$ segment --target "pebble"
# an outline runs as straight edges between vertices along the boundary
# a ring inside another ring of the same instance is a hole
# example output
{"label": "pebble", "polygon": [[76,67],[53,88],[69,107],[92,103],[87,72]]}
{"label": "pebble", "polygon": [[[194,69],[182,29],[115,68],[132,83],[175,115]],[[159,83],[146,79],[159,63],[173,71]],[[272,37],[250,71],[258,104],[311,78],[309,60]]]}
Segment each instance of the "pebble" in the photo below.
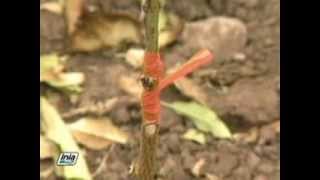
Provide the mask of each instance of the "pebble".
{"label": "pebble", "polygon": [[248,155],[247,159],[248,165],[250,168],[254,168],[259,164],[261,160],[260,159],[254,152],[250,152]]}
{"label": "pebble", "polygon": [[255,176],[253,180],[270,180],[266,177],[268,176],[262,175],[258,175],[256,176]]}
{"label": "pebble", "polygon": [[217,60],[224,59],[228,59],[232,57],[236,53],[240,52],[243,48],[247,40],[247,30],[245,24],[241,21],[237,19],[228,17],[224,17],[214,17],[199,21],[186,24],[184,32],[182,34],[182,39],[185,43],[186,52],[187,51],[191,53],[200,49],[207,48],[211,50],[214,54]]}
{"label": "pebble", "polygon": [[261,164],[258,166],[258,169],[260,172],[268,174],[273,172],[275,168],[276,167],[272,166],[274,165],[268,162],[265,162]]}

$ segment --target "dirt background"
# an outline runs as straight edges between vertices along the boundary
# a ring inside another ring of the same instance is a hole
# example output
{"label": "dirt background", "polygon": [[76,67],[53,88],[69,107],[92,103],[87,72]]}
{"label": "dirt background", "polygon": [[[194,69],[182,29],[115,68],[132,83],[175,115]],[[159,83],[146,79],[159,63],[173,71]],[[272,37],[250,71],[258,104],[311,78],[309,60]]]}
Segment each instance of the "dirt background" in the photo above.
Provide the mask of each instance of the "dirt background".
{"label": "dirt background", "polygon": [[[210,38],[214,36],[214,32],[201,32],[201,23],[213,17],[222,16],[233,17],[243,22],[247,31],[244,47],[240,49],[241,55],[222,58],[208,67],[194,73],[190,78],[203,88],[208,97],[207,104],[216,111],[231,129],[233,133],[250,133],[250,137],[235,141],[218,140],[210,137],[206,145],[201,145],[181,138],[182,134],[188,129],[193,127],[192,123],[164,107],[160,133],[160,144],[158,154],[159,171],[157,175],[158,179],[175,180],[203,179],[214,180],[220,179],[227,180],[280,180],[280,134],[274,130],[272,123],[279,121],[280,101],[279,93],[280,89],[279,61],[280,49],[280,0],[169,0],[165,8],[178,15],[186,21],[186,25],[181,36],[174,44],[162,50],[167,66],[175,65],[178,60],[186,59],[191,56],[198,43],[196,39],[192,39],[191,35],[198,37],[205,36],[206,43],[210,45]],[[61,113],[68,112],[74,108],[88,106],[116,96],[127,96],[127,94],[118,87],[117,78],[122,74],[128,74],[136,71],[114,54],[122,50],[109,49],[102,52],[92,53],[73,53],[68,63],[68,70],[84,72],[86,77],[84,91],[79,98],[77,103],[72,103],[65,99],[61,100],[58,107]],[[131,134],[134,140],[129,145],[121,145],[115,144],[103,151],[95,151],[84,148],[91,173],[94,173],[101,164],[105,162],[105,166],[100,172],[96,174],[94,179],[101,180],[123,180],[130,179],[128,172],[131,162],[137,155],[140,119],[141,120],[139,103],[127,100],[116,106],[108,115],[113,119],[115,124]],[[47,11],[40,11],[40,36],[41,54],[56,52],[64,53],[67,48],[65,20],[60,16]],[[122,11],[137,16],[140,11],[139,4],[126,0],[106,0],[99,3],[104,11]],[[188,99],[173,88],[164,91],[162,98],[168,101]],[[195,165],[203,158],[204,162],[200,168],[198,177],[191,172]],[[218,50],[228,55],[228,49],[233,45],[227,43]],[[58,179],[53,174],[48,179]]]}

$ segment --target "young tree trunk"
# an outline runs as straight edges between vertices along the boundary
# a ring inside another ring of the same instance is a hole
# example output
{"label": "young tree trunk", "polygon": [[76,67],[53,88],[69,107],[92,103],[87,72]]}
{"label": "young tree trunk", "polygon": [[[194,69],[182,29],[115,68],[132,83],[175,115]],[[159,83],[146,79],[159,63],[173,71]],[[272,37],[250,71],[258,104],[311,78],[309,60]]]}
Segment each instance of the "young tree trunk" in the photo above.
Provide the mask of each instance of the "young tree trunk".
{"label": "young tree trunk", "polygon": [[[158,120],[154,119],[148,119],[144,114],[141,129],[141,135],[140,144],[139,155],[133,164],[133,170],[131,173],[139,180],[154,180],[156,172],[156,151],[158,144],[158,137],[159,129]],[[145,0],[143,6],[143,10],[145,14],[145,20],[146,36],[145,34],[146,42],[145,41],[146,48],[147,53],[159,54],[158,39],[158,26],[159,18],[160,4],[159,0]],[[144,77],[153,77],[144,69]],[[144,87],[144,92],[150,91],[151,90],[146,88],[148,87]],[[144,63],[146,66],[146,59]],[[141,107],[144,108],[144,106]]]}
{"label": "young tree trunk", "polygon": [[139,180],[154,180],[155,178],[157,164],[156,163],[156,151],[158,144],[158,140],[160,116],[160,94],[163,89],[171,84],[176,80],[185,76],[201,66],[205,65],[211,62],[213,58],[212,53],[206,49],[200,51],[196,54],[186,63],[173,73],[166,76],[164,76],[164,66],[159,54],[158,39],[158,28],[160,5],[159,0],[144,0],[143,9],[145,13],[146,39],[146,50],[144,58],[144,77],[142,78],[142,82],[144,89],[141,99],[142,104],[143,118],[141,129],[141,136],[139,154],[138,158],[133,162],[131,172]]}

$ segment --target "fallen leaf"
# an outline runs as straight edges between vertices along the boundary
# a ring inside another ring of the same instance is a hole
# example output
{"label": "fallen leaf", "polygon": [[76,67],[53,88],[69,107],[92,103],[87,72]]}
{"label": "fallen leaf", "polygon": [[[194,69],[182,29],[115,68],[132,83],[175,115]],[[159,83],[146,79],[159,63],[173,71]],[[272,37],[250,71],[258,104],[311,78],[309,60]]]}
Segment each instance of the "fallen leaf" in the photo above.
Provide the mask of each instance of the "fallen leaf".
{"label": "fallen leaf", "polygon": [[278,131],[280,127],[280,123],[274,122],[271,123],[266,125],[261,126],[259,130],[259,137],[258,144],[260,145],[264,144],[263,145],[270,143],[274,140],[277,140],[278,135]]}
{"label": "fallen leaf", "polygon": [[96,51],[105,48],[118,47],[124,43],[134,43],[136,44],[141,42],[142,38],[141,30],[141,26],[139,22],[132,18],[128,16],[117,14],[112,14],[106,15],[101,12],[96,12],[92,13],[88,13],[83,17],[79,26],[74,32],[71,37],[71,41],[70,46],[73,51],[82,51],[87,52]]}
{"label": "fallen leaf", "polygon": [[139,83],[138,78],[134,78],[134,76],[128,76],[124,75],[120,77],[118,82],[120,89],[133,96],[137,98],[140,98],[141,94],[142,94],[143,90],[142,86]]}
{"label": "fallen leaf", "polygon": [[[193,99],[202,104],[206,104],[208,98],[206,93],[199,85],[195,83],[192,79],[185,77],[174,82],[176,88],[183,94]],[[179,67],[180,66],[175,66],[167,71],[168,73],[169,74],[175,72]]]}
{"label": "fallen leaf", "polygon": [[273,128],[272,129],[277,133],[280,133],[280,120],[278,120],[274,122],[269,125]]}
{"label": "fallen leaf", "polygon": [[126,54],[126,62],[136,69],[141,67],[143,66],[144,56],[144,52],[146,52],[142,49],[132,48],[133,49],[129,49]]}
{"label": "fallen leaf", "polygon": [[184,132],[183,138],[188,140],[192,140],[197,142],[201,144],[205,144],[206,143],[206,139],[205,134],[204,134],[201,132],[195,129],[189,129],[185,134]]}
{"label": "fallen leaf", "polygon": [[[59,58],[57,54],[46,54],[48,55],[44,55],[40,56],[40,82],[45,80],[46,79],[50,77],[50,73],[51,74],[55,72],[56,73],[58,73],[62,71],[63,67],[59,61]],[[48,75],[49,77],[47,77]]]}
{"label": "fallen leaf", "polygon": [[40,178],[47,179],[54,171],[54,166],[52,166],[44,170],[40,171]]}
{"label": "fallen leaf", "polygon": [[162,48],[172,43],[176,40],[177,36],[176,38],[177,35],[170,31],[162,31],[161,33],[160,31],[159,38],[159,47]]}
{"label": "fallen leaf", "polygon": [[201,168],[203,168],[203,165],[204,167],[206,161],[204,161],[206,160],[202,158],[196,162],[191,171],[194,176],[199,177],[201,174]]}
{"label": "fallen leaf", "polygon": [[41,135],[40,136],[40,159],[54,158],[54,157],[58,155],[59,151],[55,144],[50,141],[50,140],[45,137]]}
{"label": "fallen leaf", "polygon": [[63,10],[63,6],[62,8],[61,3],[57,2],[47,2],[40,4],[40,10],[46,10],[60,15],[61,13],[62,15]]}
{"label": "fallen leaf", "polygon": [[189,78],[182,78],[184,79],[177,80],[175,83],[175,85],[180,92],[185,95],[193,99],[202,104],[206,104],[208,96],[207,98],[207,96],[203,89],[199,88],[201,87]]}
{"label": "fallen leaf", "polygon": [[83,13],[84,7],[84,0],[64,0],[65,12],[64,11],[67,24],[68,32],[70,34],[72,34],[76,29],[77,25],[79,22],[80,18]]}
{"label": "fallen leaf", "polygon": [[107,118],[96,119],[88,117],[89,118],[83,118],[69,125],[69,127],[71,130],[73,135],[77,141],[86,146],[92,149],[96,150],[100,150],[108,146],[112,143],[114,142],[118,143],[123,144],[127,143],[128,139],[128,135],[115,126],[113,125],[111,120]]}
{"label": "fallen leaf", "polygon": [[[87,106],[76,108],[62,114],[62,117],[65,119],[69,119],[78,116],[82,116],[88,114],[92,114],[96,115],[101,116],[106,113],[110,112],[121,100],[122,99],[118,97],[115,97],[108,99],[103,102],[98,102],[98,103]],[[128,98],[124,98],[126,99],[126,102],[128,102]]]}
{"label": "fallen leaf", "polygon": [[207,107],[194,102],[176,102],[172,103],[161,103],[165,106],[172,109],[178,113],[187,117],[190,118],[196,127],[200,130],[204,132],[208,132],[212,134],[214,136],[220,138],[232,138],[231,132],[230,131],[223,121],[216,115],[216,113]]}
{"label": "fallen leaf", "polygon": [[258,128],[254,127],[255,128],[251,128],[248,132],[240,133],[235,133],[233,136],[233,138],[237,141],[239,141],[247,143],[253,143],[257,141],[259,132]]}
{"label": "fallen leaf", "polygon": [[76,178],[88,180],[92,179],[85,160],[80,150],[64,122],[55,108],[47,101],[45,97],[40,97],[40,105],[41,125],[46,137],[51,140],[59,146],[62,152],[78,152],[79,156],[77,162],[74,166],[63,166],[63,176],[67,179]]}
{"label": "fallen leaf", "polygon": [[206,178],[209,180],[223,180],[217,176],[213,174],[208,174],[210,173],[206,174]]}
{"label": "fallen leaf", "polygon": [[108,140],[104,138],[96,137],[96,136],[85,133],[84,133],[77,131],[72,131],[73,136],[76,141],[81,144],[91,149],[96,150],[101,150],[105,149],[105,148],[110,146],[113,142]]}
{"label": "fallen leaf", "polygon": [[64,91],[69,92],[74,92],[79,93],[83,89],[79,86],[84,82],[84,74],[79,72],[63,72],[64,66],[63,61],[62,63],[62,58],[55,54],[51,54],[47,55],[44,55],[40,56],[40,82],[44,82],[51,86]]}
{"label": "fallen leaf", "polygon": [[84,81],[84,75],[83,73],[75,72],[71,72],[67,73],[62,73],[57,76],[53,79],[49,79],[45,81],[50,85],[59,89],[64,90],[71,92],[75,92],[78,93],[82,91],[82,89],[79,85],[83,83]]}

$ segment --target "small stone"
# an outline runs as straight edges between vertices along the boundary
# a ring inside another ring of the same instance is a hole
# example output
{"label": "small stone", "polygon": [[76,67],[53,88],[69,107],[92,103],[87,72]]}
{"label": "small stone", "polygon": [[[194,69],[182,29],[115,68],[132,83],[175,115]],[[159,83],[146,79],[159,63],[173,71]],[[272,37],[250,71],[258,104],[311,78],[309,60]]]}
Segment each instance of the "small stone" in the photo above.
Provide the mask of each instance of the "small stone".
{"label": "small stone", "polygon": [[193,164],[196,162],[196,158],[190,154],[191,153],[187,150],[183,150],[181,154],[182,161],[184,169],[187,170],[191,170],[193,168]]}
{"label": "small stone", "polygon": [[219,177],[213,174],[206,174],[206,176],[207,180],[221,180]]}
{"label": "small stone", "polygon": [[267,176],[263,175],[259,175],[255,176],[253,180],[268,180]]}
{"label": "small stone", "polygon": [[260,160],[260,159],[254,152],[250,152],[248,155],[247,159],[248,165],[250,168],[254,168],[259,164]]}
{"label": "small stone", "polygon": [[233,154],[224,152],[219,152],[216,157],[215,160],[211,163],[210,164],[210,172],[213,172],[220,176],[224,176],[229,174],[232,170],[233,169],[237,166],[238,162],[237,156]]}
{"label": "small stone", "polygon": [[166,159],[164,163],[164,164],[159,171],[159,173],[161,176],[165,176],[165,175],[169,174],[173,167],[174,169],[176,166],[176,162],[170,157]]}
{"label": "small stone", "polygon": [[252,178],[250,178],[251,176],[251,172],[249,168],[244,166],[242,166],[238,167],[238,168],[234,170],[233,175],[238,178],[242,180],[248,180]]}
{"label": "small stone", "polygon": [[62,40],[65,36],[65,24],[63,18],[63,17],[51,12],[47,11],[40,11],[41,18],[40,19],[40,37],[46,38],[48,40]]}
{"label": "small stone", "polygon": [[269,162],[265,162],[261,164],[258,166],[258,169],[260,172],[268,174],[273,172],[275,169],[275,167]]}
{"label": "small stone", "polygon": [[265,126],[261,128],[260,133],[261,131],[260,136],[260,138],[258,144],[265,145],[270,145],[270,143],[274,141],[275,139],[276,141],[276,129],[272,128],[272,126]]}
{"label": "small stone", "polygon": [[189,21],[192,20],[203,18],[209,16],[211,13],[211,11],[207,4],[207,1],[205,0],[196,0],[198,1],[190,0],[183,0],[181,1],[166,1],[166,6],[168,6],[169,10],[174,12],[178,14],[180,16],[184,18]]}
{"label": "small stone", "polygon": [[203,174],[203,168],[206,162],[205,159],[201,159],[197,161],[193,167],[191,171],[194,176],[197,177],[198,177]]}
{"label": "small stone", "polygon": [[133,49],[129,49],[126,54],[126,62],[135,68],[139,68],[142,67],[143,63],[144,55],[144,51],[143,49],[139,49],[131,48]]}
{"label": "small stone", "polygon": [[238,0],[239,3],[241,3],[250,8],[253,8],[257,6],[259,2],[259,0]]}
{"label": "small stone", "polygon": [[170,134],[168,137],[167,142],[166,142],[168,145],[169,150],[174,153],[179,153],[180,151],[180,147],[179,136],[176,134]]}
{"label": "small stone", "polygon": [[[259,125],[269,123],[273,121],[279,117],[280,111],[278,104],[279,98],[278,93],[275,91],[276,87],[275,79],[267,78],[252,80],[246,80],[244,79],[236,81],[229,90],[229,94],[219,102],[215,101],[215,104],[220,104],[217,106],[223,106],[224,110],[227,111],[229,116],[234,117],[238,117],[239,121],[244,124],[249,125]],[[230,119],[230,121],[236,121],[236,119]]]}
{"label": "small stone", "polygon": [[274,42],[271,38],[267,38],[266,40],[265,38],[265,44],[266,46],[270,46],[274,44]]}
{"label": "small stone", "polygon": [[181,179],[186,180],[191,180],[191,177],[184,172],[184,171],[179,168],[179,170],[175,171],[176,173],[171,176],[172,177],[167,179],[170,180],[179,180],[177,179],[181,180],[179,179],[183,180]]}
{"label": "small stone", "polygon": [[247,40],[247,31],[246,27],[243,22],[239,20],[234,18],[224,17],[213,17],[208,19],[187,24],[183,33],[182,34],[182,39],[185,43],[186,51],[191,53],[199,49],[207,48],[211,50],[214,54],[217,60],[224,59],[228,59],[232,57],[235,53],[240,52],[243,48]]}
{"label": "small stone", "polygon": [[233,55],[233,59],[239,62],[241,62],[245,61],[246,57],[246,55],[242,53],[237,53]]}

